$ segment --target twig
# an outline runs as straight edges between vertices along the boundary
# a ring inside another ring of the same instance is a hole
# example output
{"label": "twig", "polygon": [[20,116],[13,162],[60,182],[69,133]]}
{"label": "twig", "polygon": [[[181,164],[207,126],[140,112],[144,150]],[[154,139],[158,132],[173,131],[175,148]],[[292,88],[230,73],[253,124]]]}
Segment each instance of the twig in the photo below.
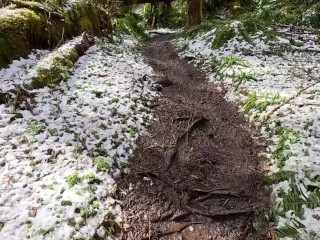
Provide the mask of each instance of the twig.
{"label": "twig", "polygon": [[299,30],[303,31],[307,31],[319,33],[320,31],[320,30],[312,28],[302,27],[290,25],[280,24],[274,24],[275,26],[283,28],[287,28]]}
{"label": "twig", "polygon": [[205,195],[196,199],[196,201],[202,201],[207,199],[213,196],[226,196],[237,197],[237,198],[241,196],[241,191],[237,193],[236,192],[232,192],[227,190],[214,190],[210,192],[209,192]]}
{"label": "twig", "polygon": [[177,230],[168,232],[161,233],[157,233],[151,236],[150,236],[143,238],[142,239],[142,240],[146,240],[150,239],[150,237],[159,239],[158,238],[170,235],[177,233],[180,233],[181,232],[190,226],[193,225],[205,224],[205,222],[191,222],[181,227]]}
{"label": "twig", "polygon": [[278,110],[298,96],[303,92],[309,88],[314,86],[319,83],[320,83],[318,80],[317,82],[315,82],[301,89],[299,92],[292,96],[280,105],[271,110],[267,115],[267,119],[269,120],[272,115]]}
{"label": "twig", "polygon": [[56,47],[54,50],[55,50],[60,46],[63,41],[64,43],[64,35],[65,29],[63,26],[61,38]]}
{"label": "twig", "polygon": [[254,212],[253,208],[250,208],[238,210],[232,210],[220,211],[212,214],[208,213],[205,213],[197,209],[193,208],[189,206],[186,206],[187,209],[193,213],[204,216],[210,218],[218,218],[226,216],[235,215],[239,215],[246,214]]}
{"label": "twig", "polygon": [[164,170],[167,171],[171,168],[175,161],[175,158],[176,160],[178,154],[179,148],[181,142],[184,138],[189,132],[193,131],[194,128],[198,125],[208,121],[208,119],[202,117],[196,120],[191,124],[190,124],[186,130],[182,135],[177,138],[174,149],[173,153],[171,154],[167,168]]}

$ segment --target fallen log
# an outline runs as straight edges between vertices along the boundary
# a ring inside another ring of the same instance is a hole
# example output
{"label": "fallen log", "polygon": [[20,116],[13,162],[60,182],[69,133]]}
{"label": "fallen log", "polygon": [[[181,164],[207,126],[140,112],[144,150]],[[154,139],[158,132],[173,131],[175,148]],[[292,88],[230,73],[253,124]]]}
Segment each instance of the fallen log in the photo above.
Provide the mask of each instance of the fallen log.
{"label": "fallen log", "polygon": [[60,20],[64,19],[64,15],[63,14],[56,11],[52,8],[47,5],[44,5],[43,3],[32,1],[11,0],[10,0],[10,3],[14,4],[15,8],[25,8],[36,11],[36,12],[40,12],[42,11],[48,14],[49,18],[57,19]]}
{"label": "fallen log", "polygon": [[42,60],[26,72],[26,75],[22,76],[21,82],[16,84],[15,87],[6,91],[0,91],[0,104],[7,104],[11,106],[15,109],[23,102],[28,103],[28,99],[32,99],[31,95],[28,91],[50,85],[55,85],[68,78],[74,66],[74,64],[88,49],[88,48],[94,44],[94,38],[84,32],[83,34],[66,43],[48,55]]}
{"label": "fallen log", "polygon": [[102,36],[103,30],[111,31],[111,18],[108,13],[103,7],[102,0],[94,0],[89,2],[82,0],[77,1],[72,4],[67,6],[63,5],[57,5],[54,0],[48,0],[45,4],[36,2],[12,0],[11,4],[4,8],[0,8],[0,68],[7,66],[12,60],[27,56],[33,48],[46,49],[55,49],[57,45],[66,40],[85,32],[91,35],[98,36]]}
{"label": "fallen log", "polygon": [[75,62],[85,53],[88,48],[94,44],[94,37],[90,36],[85,33],[84,32],[81,36],[77,37],[63,45],[43,59],[43,60],[33,67],[30,71],[26,76],[24,80],[27,84],[26,88],[31,89],[40,88],[46,86],[46,85],[57,84],[62,81],[69,77],[70,72],[73,67]]}
{"label": "fallen log", "polygon": [[311,28],[305,27],[296,26],[292,25],[280,24],[273,24],[277,27],[282,28],[289,28],[291,30],[306,31],[318,33],[320,33],[320,30],[318,29]]}

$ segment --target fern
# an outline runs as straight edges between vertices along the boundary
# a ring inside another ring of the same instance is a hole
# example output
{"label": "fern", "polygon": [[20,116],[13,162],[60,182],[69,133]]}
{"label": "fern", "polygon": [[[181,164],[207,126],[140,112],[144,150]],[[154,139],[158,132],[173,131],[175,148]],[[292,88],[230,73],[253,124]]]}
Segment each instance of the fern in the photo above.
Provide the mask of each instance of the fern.
{"label": "fern", "polygon": [[236,36],[236,32],[234,28],[229,25],[228,25],[221,27],[217,29],[215,38],[214,39],[212,45],[214,49],[220,48],[221,47],[231,39]]}
{"label": "fern", "polygon": [[245,67],[249,66],[248,65],[241,57],[235,56],[231,56],[224,58],[222,61],[221,67],[227,67],[225,68],[231,67],[237,65]]}
{"label": "fern", "polygon": [[277,222],[280,217],[286,218],[286,212],[292,211],[297,218],[290,218],[290,224],[286,223],[284,227],[278,228],[276,232],[279,238],[290,237],[298,240],[299,233],[298,229],[303,229],[305,226],[297,219],[303,219],[304,213],[304,206],[312,209],[320,207],[320,192],[319,187],[308,196],[310,197],[306,197],[298,186],[301,183],[296,182],[295,178],[291,178],[291,182],[290,186],[292,190],[286,193],[284,192],[279,192],[279,198],[282,199],[278,206],[276,210],[271,211],[269,214],[269,220]]}
{"label": "fern", "polygon": [[291,145],[297,143],[299,138],[298,133],[288,128],[282,127],[281,127],[276,130],[276,135],[280,136],[279,137],[279,141],[277,145],[275,150],[272,155],[272,158],[276,163],[279,168],[283,167],[285,165],[285,161],[293,154],[289,151],[291,146]]}
{"label": "fern", "polygon": [[117,20],[117,28],[116,28],[118,33],[126,34],[131,35],[140,39],[143,41],[145,41],[149,39],[149,35],[145,32],[144,27],[139,22],[137,18],[136,18],[132,15],[126,15],[126,16]]}

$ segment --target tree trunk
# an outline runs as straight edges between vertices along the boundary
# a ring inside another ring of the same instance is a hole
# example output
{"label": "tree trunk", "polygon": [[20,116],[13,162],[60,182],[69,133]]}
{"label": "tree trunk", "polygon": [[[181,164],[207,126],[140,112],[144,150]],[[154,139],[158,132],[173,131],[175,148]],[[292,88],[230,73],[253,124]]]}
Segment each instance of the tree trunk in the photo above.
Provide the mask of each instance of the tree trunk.
{"label": "tree trunk", "polygon": [[201,23],[203,19],[202,8],[202,6],[203,0],[189,0],[188,3],[188,7],[189,25],[192,26],[197,25]]}

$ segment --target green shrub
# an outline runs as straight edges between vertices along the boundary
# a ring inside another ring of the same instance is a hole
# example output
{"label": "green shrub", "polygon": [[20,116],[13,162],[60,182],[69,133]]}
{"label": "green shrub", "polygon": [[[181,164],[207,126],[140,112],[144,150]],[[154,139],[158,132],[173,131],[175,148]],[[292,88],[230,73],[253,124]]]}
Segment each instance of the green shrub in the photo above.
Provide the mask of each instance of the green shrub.
{"label": "green shrub", "polygon": [[145,41],[149,39],[149,35],[145,32],[144,26],[145,27],[143,23],[139,22],[139,20],[136,16],[128,14],[125,17],[117,19],[116,26],[116,32],[117,32],[121,34],[126,34],[131,35],[143,41]]}
{"label": "green shrub", "polygon": [[291,145],[297,143],[299,138],[298,133],[288,128],[283,127],[278,129],[276,134],[279,136],[279,141],[276,147],[276,149],[273,153],[271,158],[274,160],[279,168],[283,167],[285,165],[285,161],[292,155],[290,152]]}
{"label": "green shrub", "polygon": [[97,157],[95,161],[95,163],[99,171],[105,171],[109,169],[110,169],[111,165],[107,158],[103,157],[99,156],[101,157]]}

